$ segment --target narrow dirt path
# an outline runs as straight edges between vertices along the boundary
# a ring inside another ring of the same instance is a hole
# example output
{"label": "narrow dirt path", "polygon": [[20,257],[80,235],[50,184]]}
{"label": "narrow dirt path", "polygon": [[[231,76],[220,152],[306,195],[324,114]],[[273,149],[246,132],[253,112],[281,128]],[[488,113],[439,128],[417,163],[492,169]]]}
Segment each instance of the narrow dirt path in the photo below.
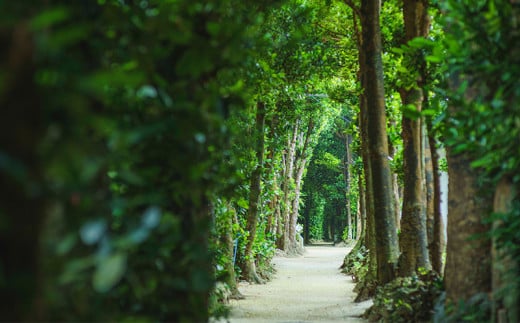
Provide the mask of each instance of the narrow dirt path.
{"label": "narrow dirt path", "polygon": [[238,288],[247,299],[232,302],[231,323],[254,322],[366,322],[359,317],[372,302],[354,303],[355,293],[352,291],[355,285],[350,277],[342,274],[338,269],[349,249],[340,247],[329,246],[307,246],[304,256],[292,258],[282,257],[275,257],[274,262],[277,273],[273,280],[264,285],[253,285],[246,283],[241,283]]}

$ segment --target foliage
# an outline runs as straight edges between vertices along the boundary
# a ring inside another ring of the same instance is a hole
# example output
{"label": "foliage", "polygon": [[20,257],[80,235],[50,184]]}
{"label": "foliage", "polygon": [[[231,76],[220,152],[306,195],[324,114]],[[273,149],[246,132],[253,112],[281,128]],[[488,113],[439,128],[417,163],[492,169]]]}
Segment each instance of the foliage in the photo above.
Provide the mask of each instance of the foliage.
{"label": "foliage", "polygon": [[355,281],[359,282],[364,280],[368,269],[368,251],[365,246],[359,244],[360,247],[352,249],[345,257],[342,267],[342,271],[343,273],[351,275]]}
{"label": "foliage", "polygon": [[520,160],[516,144],[508,138],[518,137],[518,124],[520,92],[516,84],[520,74],[518,50],[520,34],[517,24],[518,10],[510,1],[500,0],[474,2],[464,1],[443,1],[443,8],[447,13],[443,23],[450,28],[443,43],[447,58],[446,70],[455,89],[446,93],[455,108],[447,119],[446,143],[453,148],[455,153],[468,153],[472,158],[472,166],[481,170],[483,174],[482,181],[487,182],[495,182],[505,175],[511,175],[515,183],[519,181],[518,172]]}
{"label": "foliage", "polygon": [[433,322],[437,323],[468,322],[488,322],[492,319],[490,318],[491,306],[491,302],[489,299],[488,295],[483,293],[474,295],[468,300],[466,302],[462,300],[458,303],[456,307],[450,304],[447,308],[445,304],[446,300],[446,293],[443,292],[436,303],[434,310]]}
{"label": "foliage", "polygon": [[433,271],[420,270],[417,276],[398,278],[384,286],[378,288],[374,299],[374,303],[372,307],[368,309],[364,316],[372,322],[424,322],[431,319],[433,312],[432,310],[443,289],[442,279]]}
{"label": "foliage", "polygon": [[[277,238],[269,222],[280,208],[288,208],[280,197],[286,187],[294,200],[295,179],[282,182],[289,140],[295,125],[315,124],[306,152],[299,141],[296,157],[309,159],[302,195],[309,239],[338,238],[344,230],[347,203],[352,214],[357,214],[358,186],[345,190],[344,136],[352,136],[351,179],[362,175],[362,162],[359,154],[358,113],[357,46],[356,15],[341,1],[316,0],[258,1],[219,0],[137,1],[7,1],[0,5],[0,43],[5,49],[0,58],[0,101],[5,108],[0,151],[0,171],[4,193],[18,194],[19,199],[4,202],[0,211],[0,236],[15,236],[13,223],[18,213],[28,215],[25,205],[38,204],[33,234],[43,242],[31,248],[41,251],[33,269],[43,280],[27,287],[21,278],[9,279],[3,257],[0,264],[0,288],[21,293],[41,285],[44,320],[112,320],[173,321],[206,320],[209,312],[225,316],[226,287],[222,283],[229,274],[229,245],[220,240],[227,234],[237,241],[237,263],[243,262],[245,245],[250,233],[245,230],[250,177],[257,164],[250,140],[254,125],[254,108],[257,101],[266,103],[266,156],[258,226],[252,252],[259,270],[267,277]],[[399,121],[401,115],[429,118],[455,153],[467,154],[481,174],[482,187],[490,187],[503,177],[510,177],[517,187],[520,182],[518,140],[520,133],[520,60],[519,8],[514,1],[501,0],[469,1],[433,1],[442,12],[444,31],[434,21],[429,39],[415,39],[403,45],[402,14],[397,2],[384,1],[382,10],[385,75],[389,136],[394,151],[393,170],[400,173],[402,163]],[[441,281],[428,272],[398,280],[381,290],[371,316],[393,320],[422,319],[438,293]],[[511,214],[494,214],[488,221],[502,221],[504,225],[491,233],[501,247],[520,261],[520,219],[517,200]],[[424,87],[432,102],[419,114],[399,104],[396,87],[408,88],[416,81],[417,62],[426,58]],[[366,277],[367,250],[357,249],[347,256],[345,269],[360,282]],[[473,299],[452,312],[453,319],[482,319],[474,308],[486,303]],[[444,111],[449,101],[452,111]]]}
{"label": "foliage", "polygon": [[[520,29],[518,25],[520,10],[517,3],[504,0],[474,1],[454,1],[448,0],[438,2],[445,13],[442,23],[446,29],[446,35],[442,42],[442,47],[433,58],[445,62],[443,72],[449,81],[449,86],[440,87],[439,93],[447,98],[450,103],[449,111],[444,115],[446,145],[451,148],[453,154],[464,154],[479,174],[480,195],[488,199],[492,196],[497,183],[503,178],[510,180],[517,189],[519,185],[520,156],[517,141],[510,139],[519,137],[520,104],[520,91],[518,87],[518,80],[520,76],[519,52],[520,48]],[[520,222],[517,212],[514,208],[510,214],[490,215],[488,222],[497,221],[502,222],[502,226],[490,234],[499,240],[498,248],[514,256],[516,262],[520,261],[520,255],[513,246],[518,242],[517,234],[509,229],[518,227]],[[480,307],[481,301],[471,301],[456,311],[466,312],[461,316],[455,316],[463,319],[473,309],[477,316],[485,306]],[[514,205],[518,205],[518,195],[515,195]],[[516,270],[509,274],[518,278]]]}
{"label": "foliage", "polygon": [[[337,234],[340,236],[345,228],[338,225],[346,213],[346,204],[347,195],[342,170],[344,166],[342,161],[344,148],[344,142],[335,134],[336,130],[331,128],[322,134],[320,139],[314,151],[314,156],[310,164],[303,190],[306,197],[304,208],[304,213],[309,215],[310,222],[308,223],[309,227],[310,238],[315,240],[330,239],[334,240],[338,237],[329,237],[329,227],[332,217],[334,221],[332,225],[337,226]],[[338,218],[337,208],[341,210],[340,217]]]}
{"label": "foliage", "polygon": [[[215,195],[225,195],[237,182],[228,141],[238,129],[227,127],[228,115],[244,108],[247,98],[236,75],[248,57],[247,44],[253,44],[256,37],[253,26],[261,21],[263,11],[271,2],[265,1],[246,4],[239,1],[142,1],[138,3],[106,0],[81,2],[54,1],[2,4],[2,28],[20,28],[19,21],[26,21],[34,40],[35,90],[25,96],[38,95],[42,106],[39,126],[41,130],[34,162],[44,170],[36,188],[50,208],[44,236],[44,297],[48,320],[205,320],[207,316],[207,298],[215,282],[207,243],[211,221],[209,204]],[[1,169],[24,186],[34,184],[25,177],[25,166],[7,155]],[[8,90],[16,78],[6,77],[10,71],[1,66],[1,97],[17,100]],[[2,212],[2,230],[10,231],[9,225]]]}

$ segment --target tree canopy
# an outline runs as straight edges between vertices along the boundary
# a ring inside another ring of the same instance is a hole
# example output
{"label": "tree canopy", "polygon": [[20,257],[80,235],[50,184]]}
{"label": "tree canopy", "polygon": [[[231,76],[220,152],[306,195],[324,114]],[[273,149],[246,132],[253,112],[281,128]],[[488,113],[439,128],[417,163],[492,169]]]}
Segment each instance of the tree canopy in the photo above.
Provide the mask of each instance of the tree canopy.
{"label": "tree canopy", "polygon": [[227,315],[226,297],[243,298],[236,284],[241,279],[264,284],[272,275],[271,261],[277,250],[286,255],[303,254],[304,244],[317,242],[346,243],[353,247],[342,266],[358,281],[359,299],[374,297],[374,307],[366,314],[371,320],[429,320],[434,309],[436,320],[519,320],[519,302],[519,151],[520,7],[518,1],[495,0],[375,1],[342,0],[172,1],[143,0],[39,1],[27,0],[0,3],[0,104],[4,113],[0,121],[0,308],[1,318],[10,321],[114,320],[199,321]]}

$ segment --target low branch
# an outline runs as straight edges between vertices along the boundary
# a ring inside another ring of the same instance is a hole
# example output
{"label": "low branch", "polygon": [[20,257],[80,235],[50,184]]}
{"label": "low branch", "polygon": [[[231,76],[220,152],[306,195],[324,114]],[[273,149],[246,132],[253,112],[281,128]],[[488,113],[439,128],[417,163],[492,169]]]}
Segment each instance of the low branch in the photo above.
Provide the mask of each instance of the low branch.
{"label": "low branch", "polygon": [[360,8],[356,6],[352,0],[343,0],[345,4],[349,6],[358,17],[361,17],[361,13]]}

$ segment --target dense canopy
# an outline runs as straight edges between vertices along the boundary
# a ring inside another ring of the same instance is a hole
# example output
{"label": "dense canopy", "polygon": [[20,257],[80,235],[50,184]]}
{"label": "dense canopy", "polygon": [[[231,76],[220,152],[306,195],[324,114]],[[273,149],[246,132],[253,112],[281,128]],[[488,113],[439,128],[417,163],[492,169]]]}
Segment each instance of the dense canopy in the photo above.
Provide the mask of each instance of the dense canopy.
{"label": "dense canopy", "polygon": [[266,283],[274,273],[270,262],[275,254],[300,255],[305,245],[320,242],[345,243],[353,247],[341,267],[357,281],[358,300],[374,298],[374,305],[366,314],[367,319],[387,321],[520,321],[519,269],[520,221],[518,192],[520,160],[520,2],[511,0],[342,0],[122,0],[44,1],[4,1],[0,5],[0,185],[0,319],[7,321],[201,321],[228,315],[227,298],[242,298],[236,282]]}

